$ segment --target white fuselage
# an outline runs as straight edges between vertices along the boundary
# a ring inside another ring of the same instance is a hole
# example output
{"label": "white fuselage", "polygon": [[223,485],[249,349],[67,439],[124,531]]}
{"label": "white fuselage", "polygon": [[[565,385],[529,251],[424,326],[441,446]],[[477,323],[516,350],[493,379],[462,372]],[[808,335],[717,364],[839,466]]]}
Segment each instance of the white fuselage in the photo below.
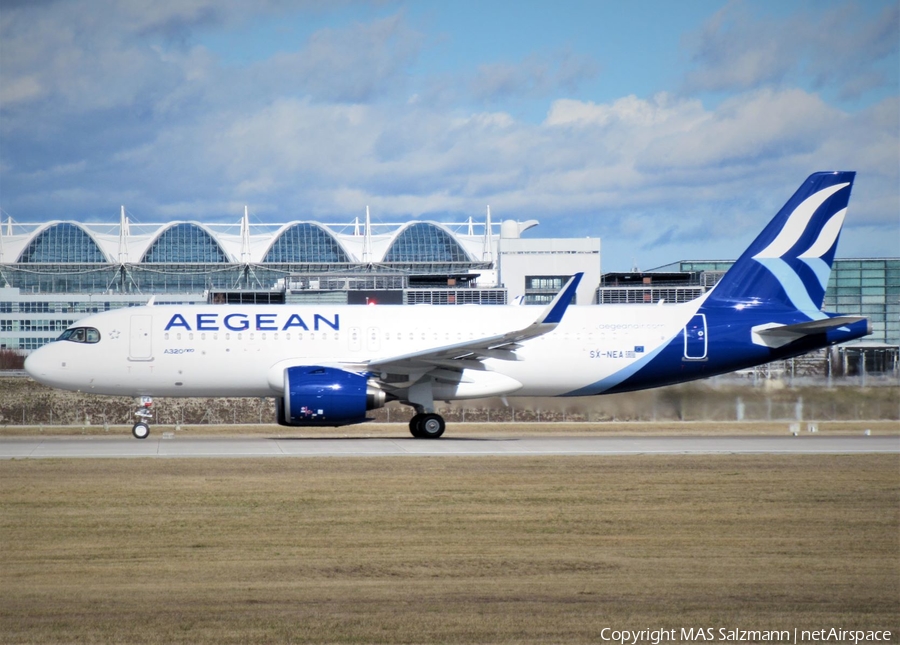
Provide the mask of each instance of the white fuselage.
{"label": "white fuselage", "polygon": [[[487,337],[528,326],[542,309],[528,306],[369,306],[212,305],[206,306],[149,306],[105,312],[77,322],[79,326],[95,327],[100,333],[99,343],[54,342],[30,355],[28,369],[38,380],[54,387],[108,395],[269,397],[282,395],[284,369],[295,365],[320,365],[365,372],[367,362]],[[680,305],[615,305],[569,307],[561,323],[550,333],[524,341],[515,354],[517,360],[486,359],[483,371],[498,374],[494,382],[485,377],[434,398],[450,399],[507,394],[513,396],[554,396],[569,393],[613,375],[677,336],[700,305],[700,300]],[[497,385],[497,378],[515,386]]]}

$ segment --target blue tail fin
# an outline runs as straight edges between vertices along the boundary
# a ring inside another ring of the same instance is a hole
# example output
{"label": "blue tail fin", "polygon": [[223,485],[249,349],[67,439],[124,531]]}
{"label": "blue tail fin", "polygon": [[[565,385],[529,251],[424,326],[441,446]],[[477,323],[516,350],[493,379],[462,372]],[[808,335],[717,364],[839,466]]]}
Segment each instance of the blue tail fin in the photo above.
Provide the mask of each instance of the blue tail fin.
{"label": "blue tail fin", "polygon": [[706,306],[758,306],[768,304],[796,310],[813,320],[824,318],[821,308],[856,172],[818,172],[809,177],[715,287],[706,302]]}

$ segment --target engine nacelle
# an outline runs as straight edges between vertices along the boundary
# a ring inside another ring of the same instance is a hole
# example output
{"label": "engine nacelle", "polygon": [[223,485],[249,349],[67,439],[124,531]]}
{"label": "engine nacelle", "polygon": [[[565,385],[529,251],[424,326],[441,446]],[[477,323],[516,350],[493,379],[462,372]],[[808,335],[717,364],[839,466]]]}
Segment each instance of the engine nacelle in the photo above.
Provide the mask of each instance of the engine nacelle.
{"label": "engine nacelle", "polygon": [[277,400],[276,404],[279,424],[289,426],[333,426],[346,425],[366,421],[366,411],[382,407],[386,399],[384,391],[368,386],[367,377],[339,369],[319,366],[294,366],[284,370],[284,395]]}

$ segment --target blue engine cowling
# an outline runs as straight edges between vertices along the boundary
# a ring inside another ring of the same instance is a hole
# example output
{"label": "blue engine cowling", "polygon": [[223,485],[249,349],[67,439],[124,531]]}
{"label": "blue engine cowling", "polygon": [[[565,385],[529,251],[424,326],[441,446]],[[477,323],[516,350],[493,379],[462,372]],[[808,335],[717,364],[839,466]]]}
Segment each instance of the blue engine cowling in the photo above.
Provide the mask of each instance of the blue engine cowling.
{"label": "blue engine cowling", "polygon": [[277,400],[278,424],[289,426],[333,426],[346,425],[365,421],[367,410],[383,407],[385,400],[384,391],[369,387],[365,376],[338,369],[319,366],[297,366],[288,368],[284,371],[284,396]]}

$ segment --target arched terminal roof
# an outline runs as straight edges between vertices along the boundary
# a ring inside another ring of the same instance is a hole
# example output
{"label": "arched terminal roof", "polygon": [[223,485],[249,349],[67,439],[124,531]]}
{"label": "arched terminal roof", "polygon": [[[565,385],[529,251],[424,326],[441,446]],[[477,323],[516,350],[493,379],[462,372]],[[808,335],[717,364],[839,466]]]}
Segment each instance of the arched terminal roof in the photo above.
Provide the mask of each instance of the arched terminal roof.
{"label": "arched terminal roof", "polygon": [[227,255],[215,238],[207,230],[195,223],[184,222],[174,224],[163,231],[150,246],[142,257],[141,262],[148,263],[226,263],[230,261]]}
{"label": "arched terminal roof", "polygon": [[96,242],[80,225],[66,222],[62,222],[50,225],[33,238],[19,256],[18,262],[29,263],[104,263],[109,261]]}
{"label": "arched terminal roof", "polygon": [[454,236],[442,227],[432,222],[415,222],[403,228],[390,245],[383,259],[385,263],[398,262],[471,262],[472,260]]}
{"label": "arched terminal roof", "polygon": [[278,235],[262,259],[262,263],[319,263],[324,264],[352,262],[348,254],[334,236],[320,225],[307,222],[299,222],[288,226]]}

